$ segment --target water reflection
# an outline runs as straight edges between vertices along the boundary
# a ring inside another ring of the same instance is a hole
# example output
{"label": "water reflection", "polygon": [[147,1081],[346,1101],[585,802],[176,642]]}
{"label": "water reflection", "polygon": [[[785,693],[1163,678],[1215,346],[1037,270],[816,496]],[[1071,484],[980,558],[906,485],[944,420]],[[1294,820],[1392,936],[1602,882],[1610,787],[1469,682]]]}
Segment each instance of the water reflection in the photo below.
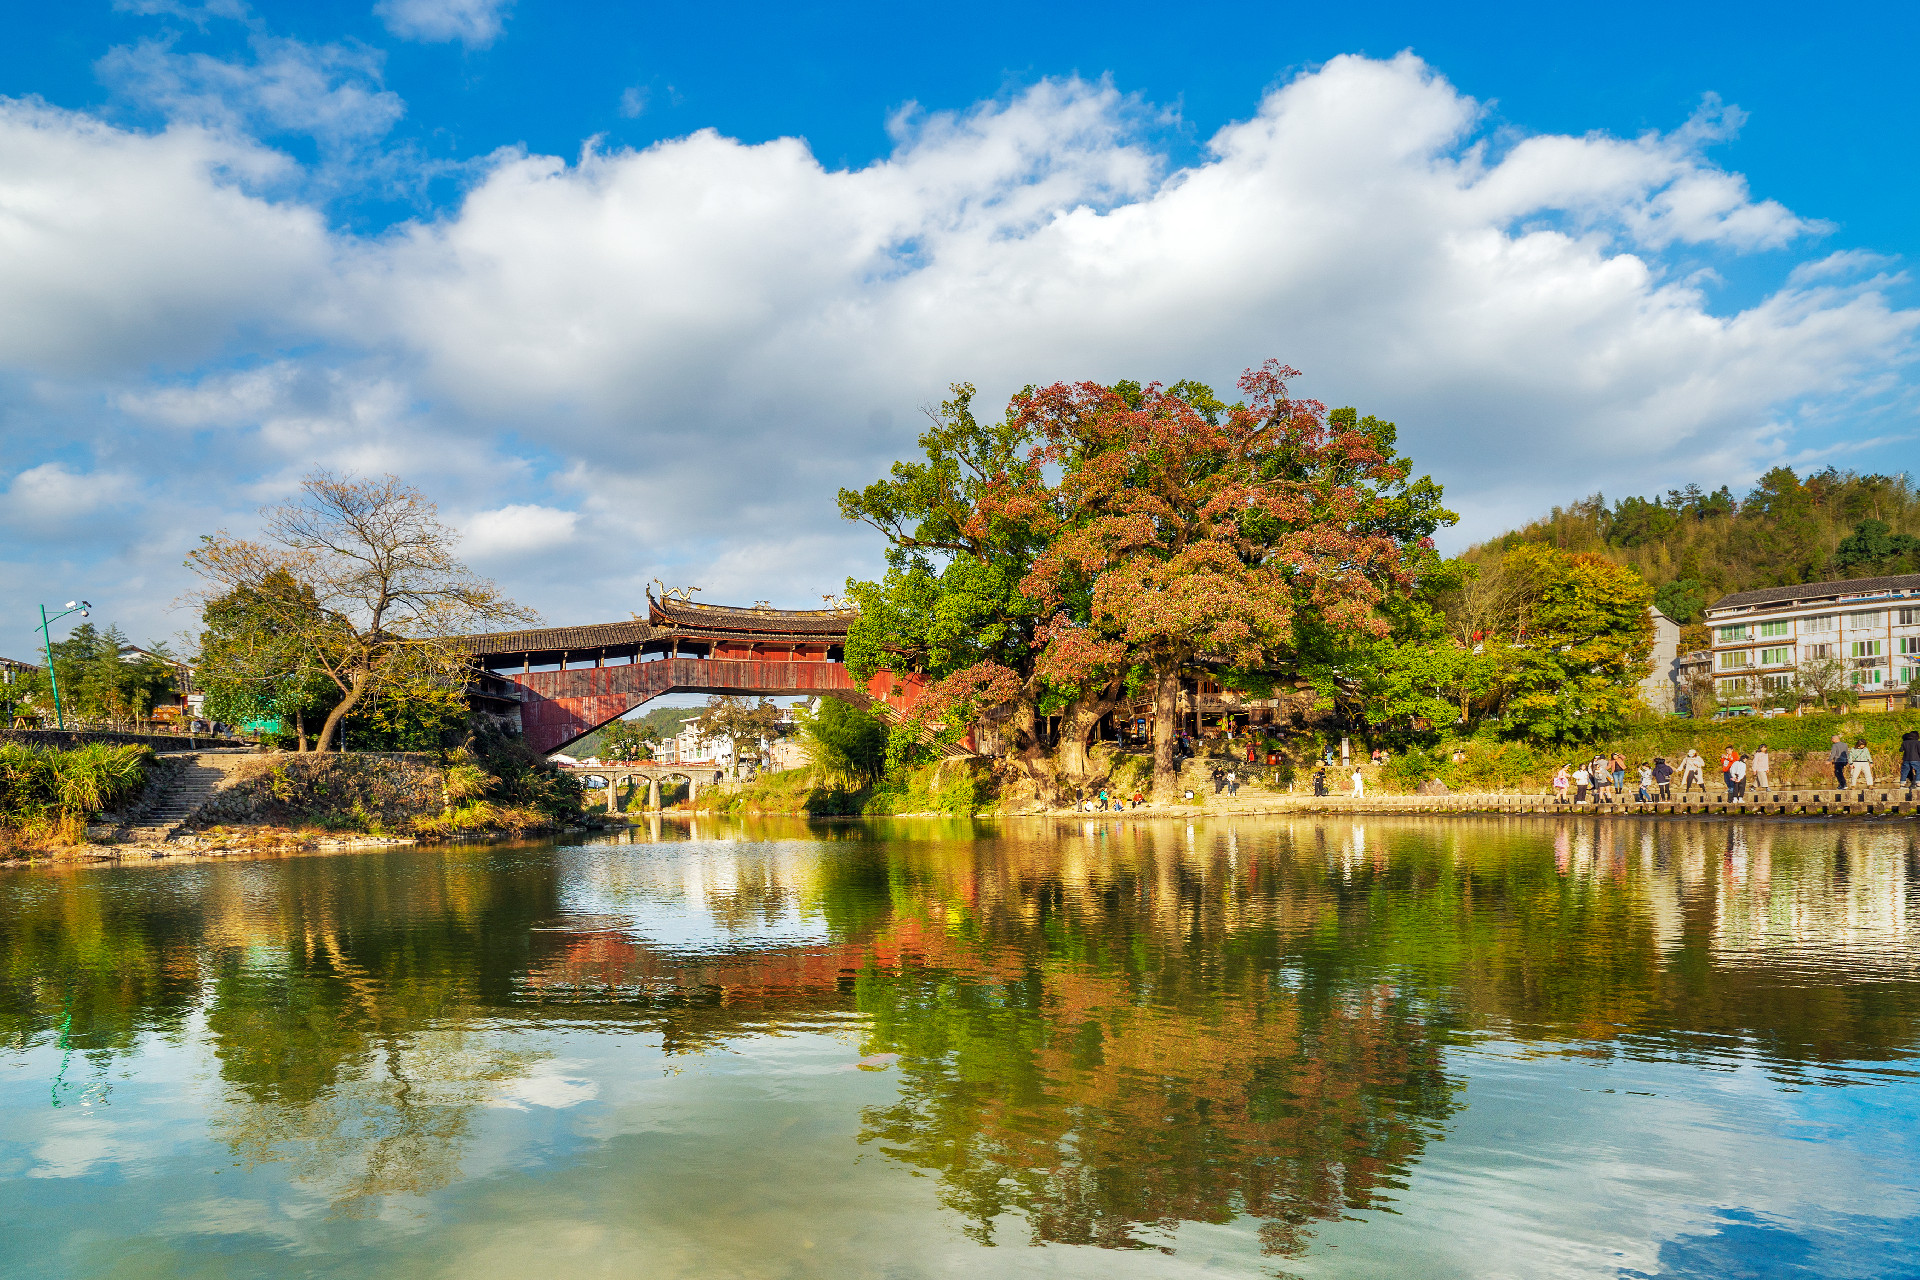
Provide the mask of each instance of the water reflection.
{"label": "water reflection", "polygon": [[1133,1248],[1170,1245],[1185,1225],[1255,1220],[1266,1253],[1299,1256],[1320,1224],[1391,1204],[1461,1111],[1467,1056],[1490,1037],[1540,1053],[1713,1065],[1760,1063],[1782,1085],[1871,1081],[1905,1073],[1920,1034],[1920,842],[1903,826],[1568,819],[1560,821],[1169,823],[1092,822],[997,829],[908,823],[825,829],[780,821],[664,828],[590,846],[420,850],[232,864],[0,874],[0,1033],[10,1056],[58,1049],[52,1106],[112,1108],[114,1079],[164,1043],[204,1048],[221,1085],[204,1122],[245,1167],[272,1167],[346,1215],[367,1214],[458,1184],[484,1113],[558,1079],[535,1031],[610,1031],[651,1036],[672,1059],[694,1061],[752,1037],[822,1029],[852,1038],[865,1065],[889,1070],[891,1097],[859,1107],[855,1147],[935,1178],[941,1203],[970,1238]]}

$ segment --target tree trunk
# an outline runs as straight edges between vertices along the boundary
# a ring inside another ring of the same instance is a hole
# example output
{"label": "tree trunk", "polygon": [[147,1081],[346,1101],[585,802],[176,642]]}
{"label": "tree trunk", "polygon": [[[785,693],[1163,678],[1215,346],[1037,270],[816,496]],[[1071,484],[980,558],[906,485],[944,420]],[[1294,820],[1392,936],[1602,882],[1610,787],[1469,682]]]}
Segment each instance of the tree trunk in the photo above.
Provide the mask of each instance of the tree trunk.
{"label": "tree trunk", "polygon": [[1087,742],[1102,719],[1118,705],[1124,684],[1117,679],[1098,689],[1074,699],[1062,713],[1056,756],[1059,775],[1079,781],[1087,779],[1093,771]]}
{"label": "tree trunk", "polygon": [[1179,686],[1179,667],[1176,662],[1157,667],[1155,672],[1153,754],[1153,798],[1155,803],[1171,803],[1179,797],[1178,776],[1175,759],[1175,735]]}
{"label": "tree trunk", "polygon": [[297,753],[307,753],[307,737],[304,725],[303,710],[296,708],[295,715],[297,742]]}
{"label": "tree trunk", "polygon": [[363,699],[371,679],[371,673],[363,669],[356,672],[352,683],[345,697],[329,714],[322,728],[314,748],[316,752],[323,753],[329,750],[335,741],[340,725],[345,718]]}
{"label": "tree trunk", "polygon": [[1042,741],[1037,722],[1037,715],[1033,701],[1023,697],[1008,720],[1005,732],[1012,750],[1010,754],[1034,785],[1037,798],[1050,807],[1058,802],[1058,790],[1056,780],[1050,765],[1049,755]]}

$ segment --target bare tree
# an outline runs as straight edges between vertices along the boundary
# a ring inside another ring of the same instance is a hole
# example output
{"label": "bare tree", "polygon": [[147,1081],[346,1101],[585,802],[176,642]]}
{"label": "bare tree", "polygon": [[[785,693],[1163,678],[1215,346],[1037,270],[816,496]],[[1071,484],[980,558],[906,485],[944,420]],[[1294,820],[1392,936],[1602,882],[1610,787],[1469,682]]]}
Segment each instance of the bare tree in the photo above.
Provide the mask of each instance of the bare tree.
{"label": "bare tree", "polygon": [[1817,702],[1822,710],[1839,709],[1850,709],[1858,703],[1858,691],[1849,683],[1849,669],[1844,659],[1828,657],[1804,659],[1795,670],[1794,683],[1806,700]]}
{"label": "bare tree", "polygon": [[1678,679],[1682,694],[1687,700],[1690,719],[1703,719],[1711,716],[1718,706],[1717,678],[1710,665],[1704,663],[1685,664],[1679,668]]}
{"label": "bare tree", "polygon": [[[188,564],[211,582],[206,598],[248,589],[338,686],[342,698],[327,717],[314,749],[325,752],[337,741],[340,723],[357,707],[385,691],[423,679],[447,684],[463,680],[469,656],[457,638],[486,628],[535,622],[537,616],[503,596],[493,583],[474,574],[452,554],[457,534],[438,520],[436,506],[394,475],[367,481],[321,471],[308,475],[295,502],[263,509],[264,537],[258,541],[213,534],[189,555]],[[277,589],[290,580],[299,591]]]}

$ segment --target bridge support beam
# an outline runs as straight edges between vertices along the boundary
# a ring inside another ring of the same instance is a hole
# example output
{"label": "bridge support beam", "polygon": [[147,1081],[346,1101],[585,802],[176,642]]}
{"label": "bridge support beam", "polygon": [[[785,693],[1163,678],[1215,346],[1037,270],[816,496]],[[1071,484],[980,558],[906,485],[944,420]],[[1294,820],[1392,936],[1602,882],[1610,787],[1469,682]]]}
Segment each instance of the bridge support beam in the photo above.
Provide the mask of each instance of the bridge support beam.
{"label": "bridge support beam", "polygon": [[660,783],[657,777],[649,778],[647,806],[650,810],[657,812],[662,808]]}

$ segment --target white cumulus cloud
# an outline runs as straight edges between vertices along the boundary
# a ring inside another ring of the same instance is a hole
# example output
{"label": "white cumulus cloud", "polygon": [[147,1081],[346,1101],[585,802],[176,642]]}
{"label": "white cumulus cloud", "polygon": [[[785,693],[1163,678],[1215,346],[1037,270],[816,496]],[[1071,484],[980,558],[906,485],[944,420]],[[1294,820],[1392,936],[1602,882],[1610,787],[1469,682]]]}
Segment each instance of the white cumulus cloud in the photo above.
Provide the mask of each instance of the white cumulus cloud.
{"label": "white cumulus cloud", "polygon": [[486,46],[500,35],[512,0],[380,0],[373,9],[392,33],[402,38],[426,42],[459,42],[470,47]]}
{"label": "white cumulus cloud", "polygon": [[[589,144],[575,158],[504,152],[488,160],[457,208],[377,234],[348,235],[283,190],[288,161],[243,137],[267,113],[140,134],[35,103],[0,106],[0,365],[35,377],[33,415],[52,403],[77,424],[98,404],[91,440],[102,469],[192,477],[172,486],[239,513],[286,490],[310,467],[399,472],[463,513],[469,552],[529,604],[559,621],[625,616],[649,577],[804,606],[878,563],[872,539],[836,519],[833,490],[868,481],[912,449],[921,407],[968,379],[989,411],[1024,384],[1064,378],[1201,378],[1226,391],[1240,370],[1275,355],[1306,371],[1298,391],[1395,420],[1415,463],[1444,482],[1469,534],[1484,534],[1571,496],[1745,480],[1873,417],[1883,437],[1909,420],[1917,312],[1895,302],[1904,281],[1870,251],[1829,243],[1834,232],[1756,193],[1710,154],[1739,117],[1713,101],[1667,134],[1492,137],[1481,107],[1416,58],[1338,58],[1272,91],[1183,165],[1152,142],[1163,117],[1109,83],[1054,79],[959,113],[898,112],[889,156],[859,169],[830,169],[794,138],[749,144],[707,130],[634,151]],[[1743,255],[1778,283],[1734,308],[1715,302],[1719,270]],[[44,435],[14,465],[49,463],[72,430]]]}

